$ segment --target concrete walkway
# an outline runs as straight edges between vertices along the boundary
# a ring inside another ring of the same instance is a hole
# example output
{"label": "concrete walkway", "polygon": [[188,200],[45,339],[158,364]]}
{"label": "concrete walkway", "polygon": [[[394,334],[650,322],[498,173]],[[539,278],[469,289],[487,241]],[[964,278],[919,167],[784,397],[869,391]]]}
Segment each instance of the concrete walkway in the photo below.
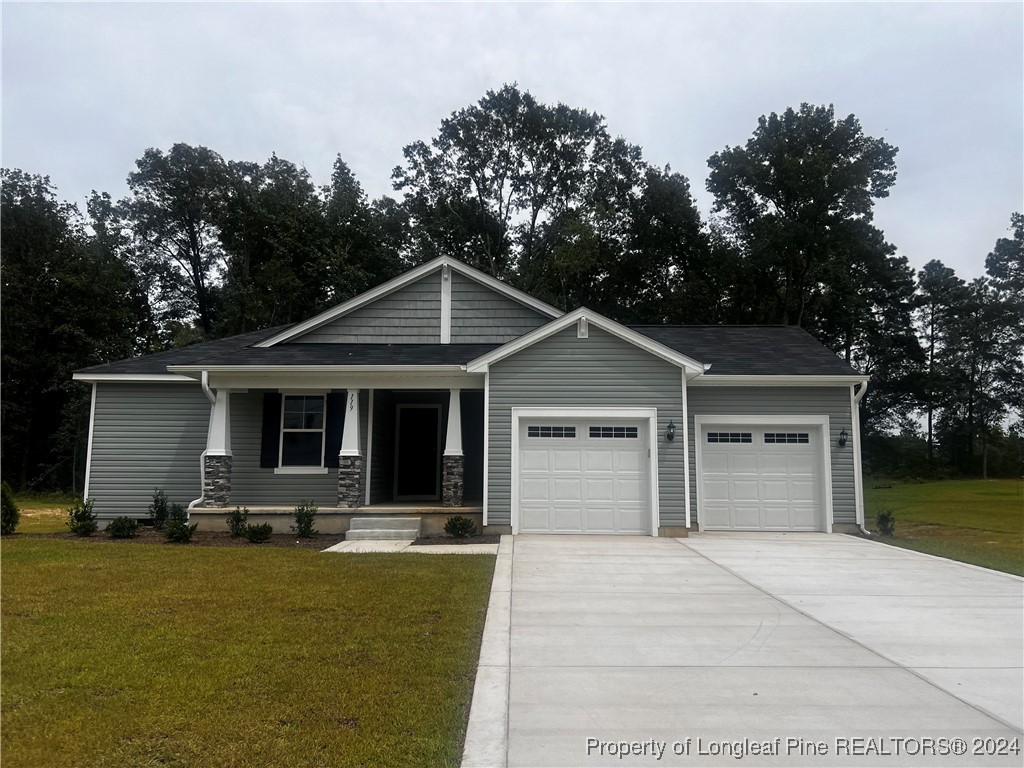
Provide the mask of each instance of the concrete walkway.
{"label": "concrete walkway", "polygon": [[385,553],[406,552],[424,554],[495,554],[498,550],[499,544],[428,545],[412,546],[412,539],[402,540],[366,540],[344,541],[321,551],[333,553]]}
{"label": "concrete walkway", "polygon": [[504,536],[498,555],[464,755],[463,766],[718,765],[1019,765],[1024,713],[1022,677],[1024,580],[839,534],[707,534],[679,540],[636,537]]}

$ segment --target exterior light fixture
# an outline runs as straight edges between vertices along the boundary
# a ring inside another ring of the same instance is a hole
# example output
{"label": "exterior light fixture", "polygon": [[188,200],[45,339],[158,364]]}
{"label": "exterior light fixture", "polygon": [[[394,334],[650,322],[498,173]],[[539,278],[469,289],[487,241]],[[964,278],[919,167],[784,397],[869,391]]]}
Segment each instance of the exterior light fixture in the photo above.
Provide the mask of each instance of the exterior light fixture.
{"label": "exterior light fixture", "polygon": [[670,442],[674,440],[675,434],[675,426],[673,421],[671,421],[667,427],[666,432],[666,440]]}
{"label": "exterior light fixture", "polygon": [[841,448],[846,446],[848,441],[848,434],[844,428],[840,433],[838,438],[837,445]]}

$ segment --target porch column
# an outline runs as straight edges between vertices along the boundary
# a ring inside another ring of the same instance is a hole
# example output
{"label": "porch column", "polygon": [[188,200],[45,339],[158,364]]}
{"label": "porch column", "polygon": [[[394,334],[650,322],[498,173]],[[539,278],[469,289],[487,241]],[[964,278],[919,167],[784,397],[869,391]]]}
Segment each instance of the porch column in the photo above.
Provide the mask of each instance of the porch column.
{"label": "porch column", "polygon": [[341,447],[339,452],[338,473],[338,505],[350,508],[358,507],[362,503],[365,460],[360,449],[360,432],[359,389],[348,389],[347,395]]}
{"label": "porch column", "polygon": [[212,406],[208,432],[207,446],[203,460],[203,498],[205,506],[226,507],[229,503],[231,488],[232,460],[230,418],[230,390],[222,388],[217,390]]}
{"label": "porch column", "polygon": [[462,435],[460,389],[452,387],[450,394],[445,448],[443,458],[442,493],[442,502],[445,507],[463,507],[464,487],[464,459],[462,447]]}

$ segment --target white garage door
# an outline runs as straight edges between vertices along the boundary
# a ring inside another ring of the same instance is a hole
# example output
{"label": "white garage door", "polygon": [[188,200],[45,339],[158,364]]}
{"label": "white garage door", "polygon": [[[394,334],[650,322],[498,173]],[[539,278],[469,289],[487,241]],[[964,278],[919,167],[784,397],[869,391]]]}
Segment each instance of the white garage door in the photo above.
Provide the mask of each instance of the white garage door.
{"label": "white garage door", "polygon": [[583,421],[525,419],[520,419],[518,474],[519,531],[525,533],[567,533],[650,534],[651,516],[648,496],[649,474],[647,424],[638,420],[594,419]]}
{"label": "white garage door", "polygon": [[817,531],[826,529],[822,497],[820,432],[816,427],[779,425],[766,426],[708,425],[701,430],[701,528],[705,530],[731,530]]}

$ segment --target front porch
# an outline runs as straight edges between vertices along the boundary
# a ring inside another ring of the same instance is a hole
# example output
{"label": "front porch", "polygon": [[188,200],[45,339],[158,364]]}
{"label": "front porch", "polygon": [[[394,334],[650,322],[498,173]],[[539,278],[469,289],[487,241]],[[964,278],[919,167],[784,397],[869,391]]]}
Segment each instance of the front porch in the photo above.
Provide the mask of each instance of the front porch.
{"label": "front porch", "polygon": [[[315,527],[320,533],[333,534],[347,533],[354,518],[416,518],[420,520],[421,535],[426,536],[442,535],[446,520],[454,514],[472,519],[478,530],[483,531],[482,514],[482,505],[465,505],[458,509],[441,505],[406,504],[382,504],[351,508],[338,506],[318,508]],[[276,533],[289,533],[293,520],[294,507],[274,506],[244,505],[249,509],[248,521],[253,524],[270,523]],[[190,510],[190,520],[198,524],[200,530],[224,531],[226,527],[225,517],[230,509],[219,507],[195,507]],[[491,533],[507,533],[511,531],[498,525]]]}

